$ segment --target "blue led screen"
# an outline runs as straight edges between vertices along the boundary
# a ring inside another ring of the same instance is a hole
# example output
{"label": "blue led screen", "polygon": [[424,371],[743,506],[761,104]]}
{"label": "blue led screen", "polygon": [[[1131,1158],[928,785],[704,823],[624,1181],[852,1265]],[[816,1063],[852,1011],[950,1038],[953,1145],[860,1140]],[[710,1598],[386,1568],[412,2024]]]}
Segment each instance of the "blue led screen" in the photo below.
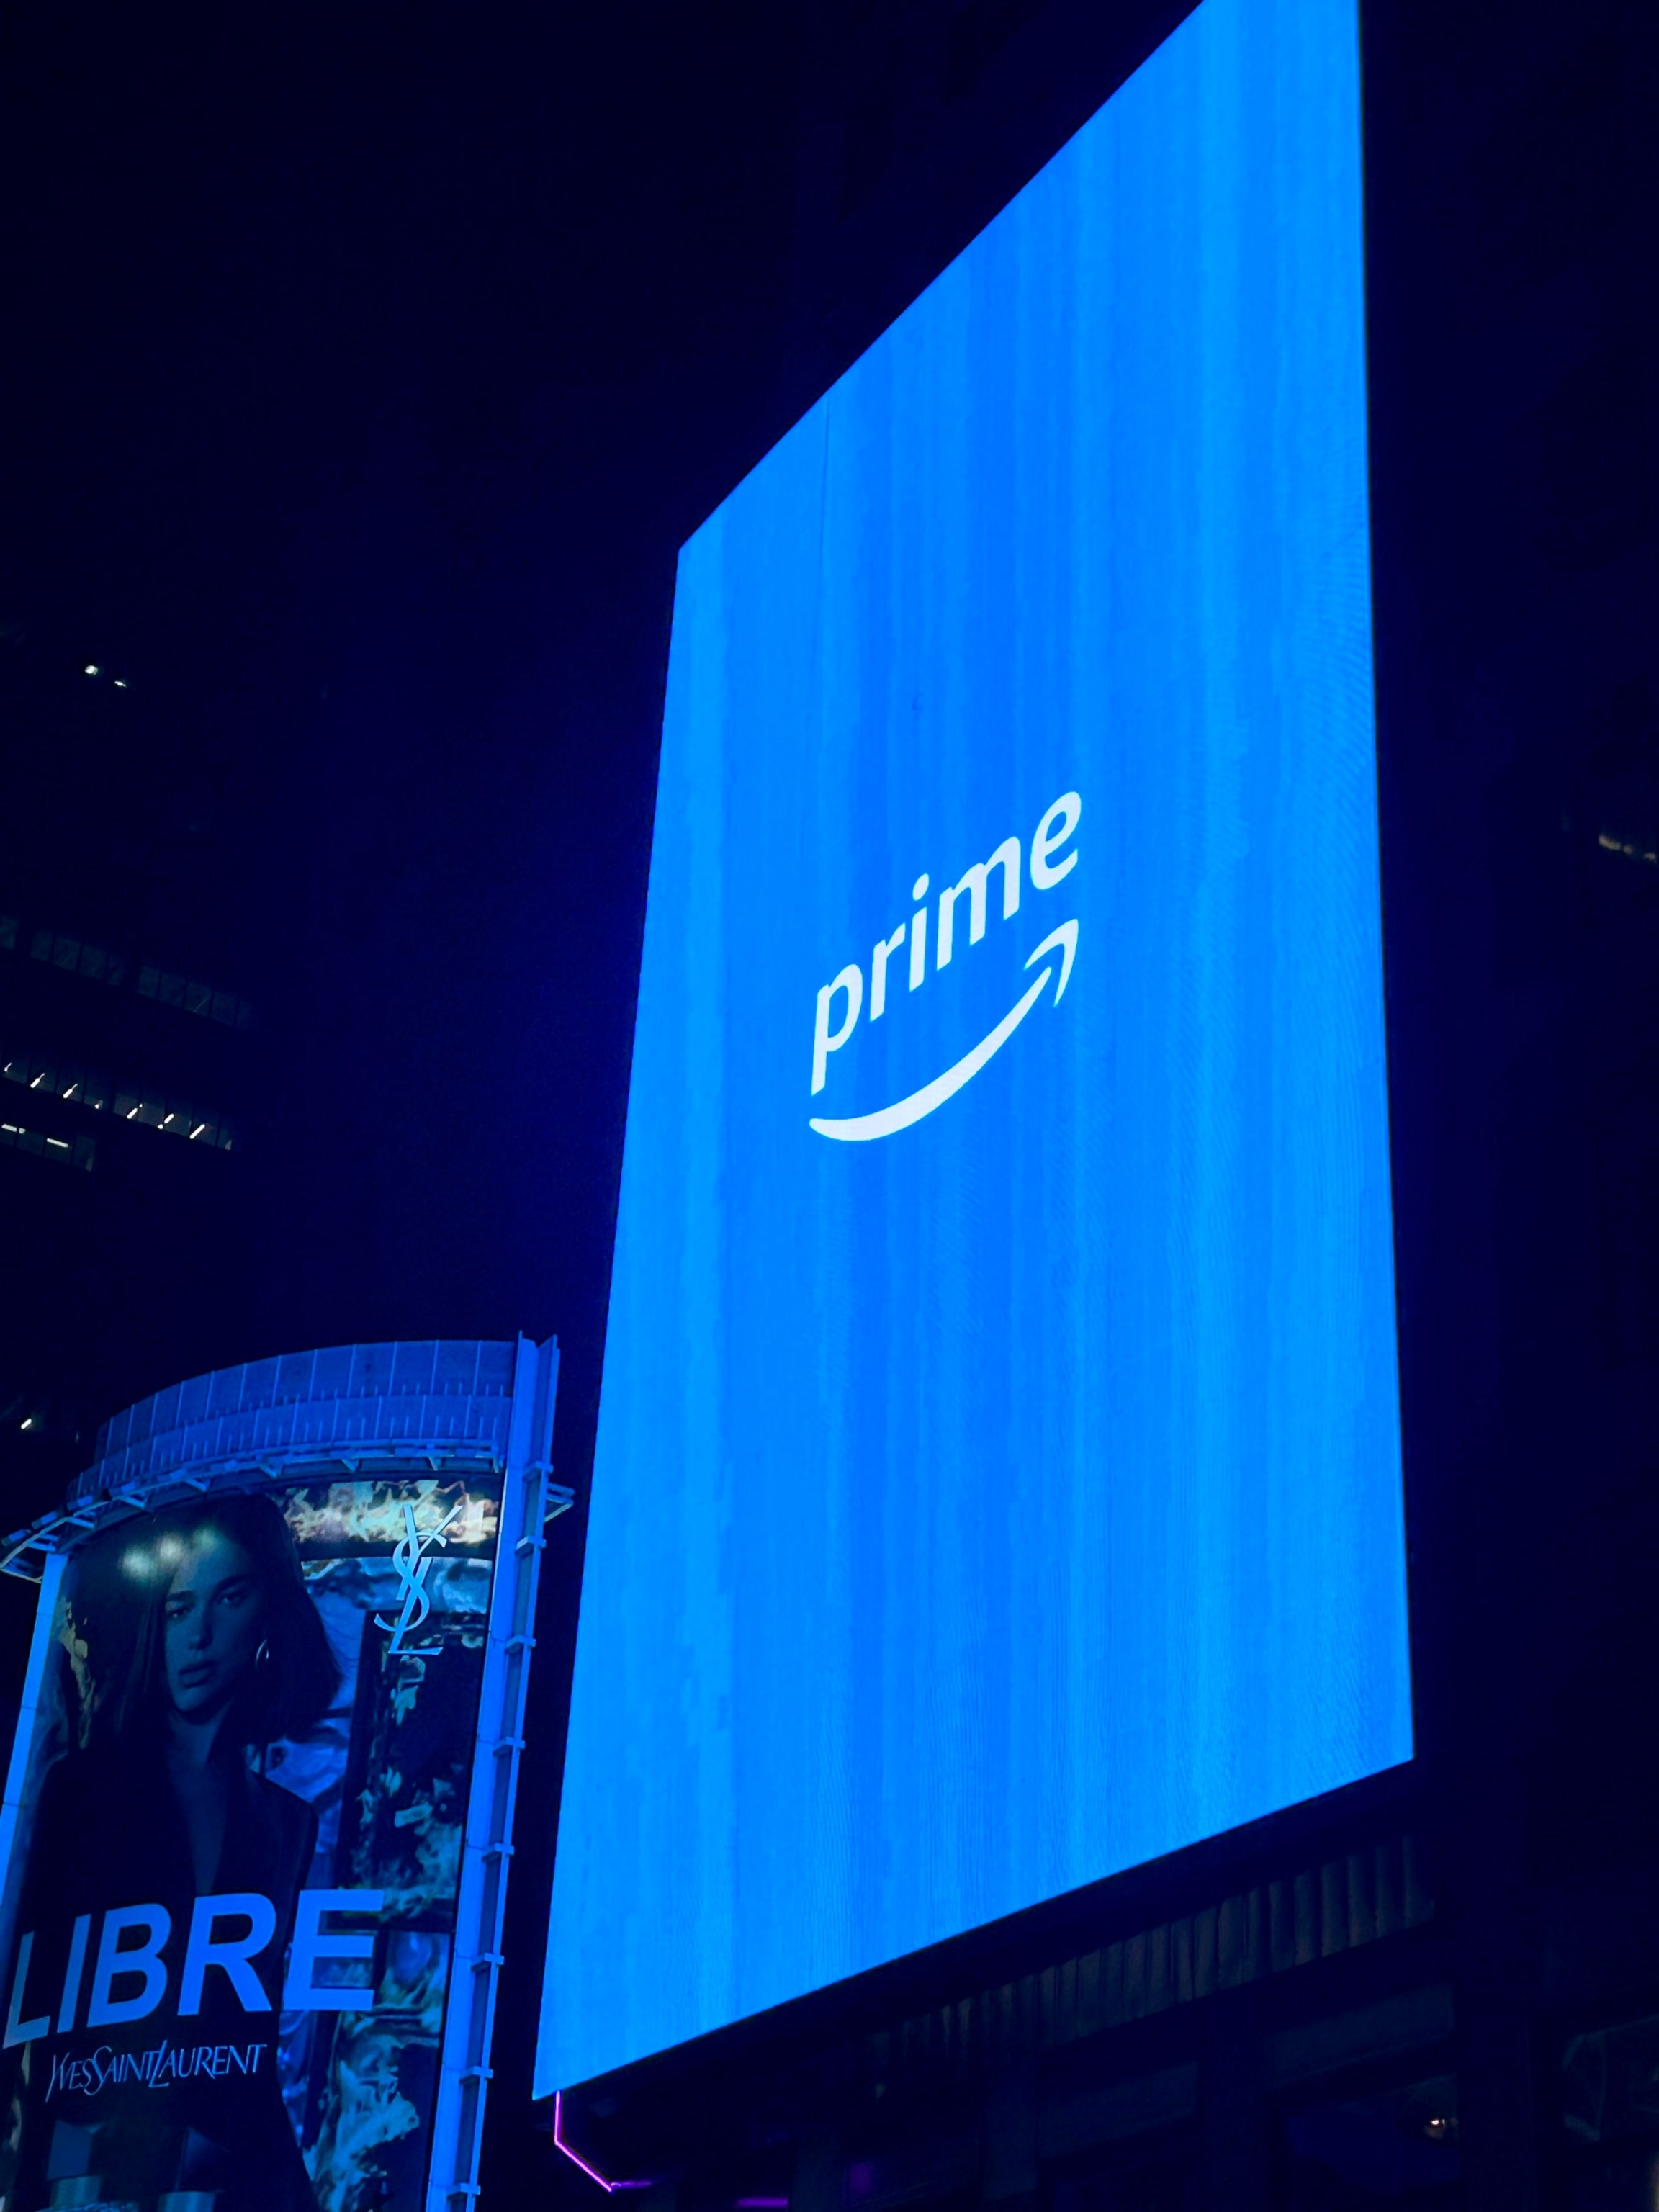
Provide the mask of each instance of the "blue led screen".
{"label": "blue led screen", "polygon": [[1357,33],[1353,0],[1207,0],[744,481],[681,552],[637,1029],[538,2071],[550,2092],[1404,1759],[1411,1754],[1382,1010],[1369,586]]}

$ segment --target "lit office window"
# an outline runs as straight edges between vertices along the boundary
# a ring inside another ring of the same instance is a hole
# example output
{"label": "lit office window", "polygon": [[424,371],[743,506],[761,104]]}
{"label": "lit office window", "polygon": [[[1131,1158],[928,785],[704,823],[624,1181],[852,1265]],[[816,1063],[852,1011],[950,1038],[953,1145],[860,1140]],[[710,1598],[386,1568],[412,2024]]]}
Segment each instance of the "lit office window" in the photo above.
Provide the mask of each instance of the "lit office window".
{"label": "lit office window", "polygon": [[212,1149],[237,1149],[233,1130],[223,1116],[149,1086],[112,1084],[107,1077],[79,1066],[27,1055],[13,1055],[0,1065],[0,1076],[23,1087],[100,1111],[112,1111],[116,1118],[177,1134]]}
{"label": "lit office window", "polygon": [[0,1146],[35,1155],[89,1172],[95,1160],[95,1139],[79,1136],[72,1140],[56,1137],[7,1121],[0,1121]]}

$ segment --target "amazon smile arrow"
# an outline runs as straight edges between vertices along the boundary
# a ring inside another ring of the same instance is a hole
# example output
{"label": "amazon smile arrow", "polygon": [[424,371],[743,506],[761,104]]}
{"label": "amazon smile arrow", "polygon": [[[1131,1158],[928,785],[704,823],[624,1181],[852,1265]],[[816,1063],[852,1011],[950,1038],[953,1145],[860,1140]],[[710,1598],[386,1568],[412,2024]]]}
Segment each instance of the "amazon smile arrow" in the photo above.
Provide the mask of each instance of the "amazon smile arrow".
{"label": "amazon smile arrow", "polygon": [[[966,1085],[993,1058],[1031,1011],[1054,972],[1052,965],[1044,968],[1013,1006],[985,1037],[942,1074],[905,1097],[872,1113],[848,1118],[811,1118],[810,1127],[817,1133],[841,1142],[863,1142],[890,1135],[922,1120]],[[1076,951],[1079,922],[1074,919],[1061,924],[1039,945],[1024,964],[1029,969],[1058,948],[1061,955],[1060,976],[1053,999],[1057,1007],[1069,981]]]}

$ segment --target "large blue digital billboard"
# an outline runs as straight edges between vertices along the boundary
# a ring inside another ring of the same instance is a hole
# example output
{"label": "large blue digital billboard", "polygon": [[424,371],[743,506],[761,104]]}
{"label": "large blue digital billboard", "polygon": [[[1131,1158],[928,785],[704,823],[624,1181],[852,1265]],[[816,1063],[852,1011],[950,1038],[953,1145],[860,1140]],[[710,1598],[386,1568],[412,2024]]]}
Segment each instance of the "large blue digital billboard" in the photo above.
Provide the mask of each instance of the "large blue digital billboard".
{"label": "large blue digital billboard", "polygon": [[1165,44],[760,464],[684,548],[678,567],[643,967],[538,2061],[543,2091],[579,2081],[1407,1759],[1411,1754],[1372,715],[1357,32],[1354,0],[1205,0]]}

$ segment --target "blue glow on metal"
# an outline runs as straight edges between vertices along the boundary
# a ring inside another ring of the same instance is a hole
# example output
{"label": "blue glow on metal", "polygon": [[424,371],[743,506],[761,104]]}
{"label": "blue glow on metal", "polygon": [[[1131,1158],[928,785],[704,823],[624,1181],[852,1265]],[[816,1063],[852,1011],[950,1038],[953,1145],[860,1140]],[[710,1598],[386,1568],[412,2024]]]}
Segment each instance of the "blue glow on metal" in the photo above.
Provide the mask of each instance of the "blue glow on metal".
{"label": "blue glow on metal", "polygon": [[31,1769],[38,1756],[40,1711],[46,1677],[58,1626],[58,1609],[64,1568],[64,1557],[53,1553],[44,1558],[28,1660],[0,1808],[0,1959],[9,1959],[23,1871],[21,1858],[15,1849],[20,1817],[33,1792],[40,1787],[40,1775]]}
{"label": "blue glow on metal", "polygon": [[636,1044],[538,2072],[544,2094],[1408,1758],[1410,1753],[1371,692],[1357,34],[1353,0],[1208,0],[746,479],[684,549],[679,564]]}

